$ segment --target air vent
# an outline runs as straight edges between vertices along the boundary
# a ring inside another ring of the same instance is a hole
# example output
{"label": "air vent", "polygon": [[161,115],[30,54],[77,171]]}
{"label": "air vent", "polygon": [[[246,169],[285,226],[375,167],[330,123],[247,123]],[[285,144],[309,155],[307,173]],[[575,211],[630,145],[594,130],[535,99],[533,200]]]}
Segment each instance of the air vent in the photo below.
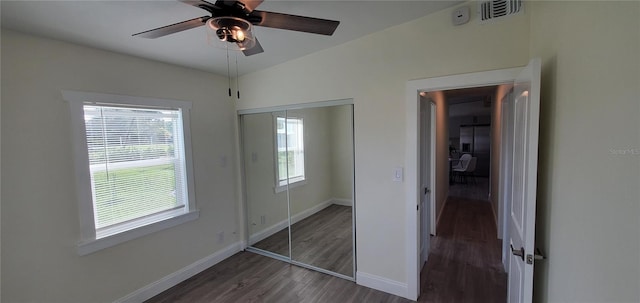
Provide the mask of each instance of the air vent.
{"label": "air vent", "polygon": [[480,1],[480,21],[486,21],[510,15],[516,14],[522,11],[523,7],[523,0],[493,0],[489,1]]}

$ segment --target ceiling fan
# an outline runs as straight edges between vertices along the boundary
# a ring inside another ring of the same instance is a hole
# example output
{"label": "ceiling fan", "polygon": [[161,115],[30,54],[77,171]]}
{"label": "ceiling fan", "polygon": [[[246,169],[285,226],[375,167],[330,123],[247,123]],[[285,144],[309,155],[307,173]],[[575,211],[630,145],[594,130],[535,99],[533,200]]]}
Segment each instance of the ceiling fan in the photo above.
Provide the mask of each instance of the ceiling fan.
{"label": "ceiling fan", "polygon": [[218,0],[214,3],[201,0],[177,0],[183,3],[197,7],[206,11],[211,14],[204,16],[142,32],[132,35],[147,38],[157,38],[190,29],[206,25],[210,27],[221,41],[235,44],[247,57],[265,51],[252,33],[252,26],[259,26],[319,34],[329,36],[333,34],[340,22],[331,20],[272,12],[255,10],[257,6],[261,4],[264,0]]}

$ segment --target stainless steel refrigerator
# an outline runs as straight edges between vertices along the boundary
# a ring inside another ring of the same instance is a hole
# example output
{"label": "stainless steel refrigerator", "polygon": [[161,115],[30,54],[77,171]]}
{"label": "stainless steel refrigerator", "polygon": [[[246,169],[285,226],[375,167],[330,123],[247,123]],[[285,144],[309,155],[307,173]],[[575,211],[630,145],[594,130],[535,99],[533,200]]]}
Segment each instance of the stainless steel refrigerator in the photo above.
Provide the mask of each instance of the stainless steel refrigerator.
{"label": "stainless steel refrigerator", "polygon": [[491,144],[490,132],[491,130],[490,125],[460,125],[460,154],[471,154],[472,156],[477,158],[476,168],[474,173],[476,176],[489,177],[490,171],[490,148]]}

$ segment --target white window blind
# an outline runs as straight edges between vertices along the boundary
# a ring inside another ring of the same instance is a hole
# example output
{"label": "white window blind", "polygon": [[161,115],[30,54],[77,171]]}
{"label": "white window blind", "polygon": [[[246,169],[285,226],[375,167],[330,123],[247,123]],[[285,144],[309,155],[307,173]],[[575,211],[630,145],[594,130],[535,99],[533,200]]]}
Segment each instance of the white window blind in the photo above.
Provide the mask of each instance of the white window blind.
{"label": "white window blind", "polygon": [[95,228],[98,234],[104,229],[130,225],[132,221],[151,217],[160,214],[188,208],[184,142],[182,126],[182,114],[180,109],[163,109],[117,106],[102,106],[85,104],[83,108],[90,169]]}
{"label": "white window blind", "polygon": [[278,186],[285,186],[287,182],[292,183],[305,180],[304,149],[304,128],[303,119],[299,118],[281,117],[276,117],[276,131],[278,166]]}

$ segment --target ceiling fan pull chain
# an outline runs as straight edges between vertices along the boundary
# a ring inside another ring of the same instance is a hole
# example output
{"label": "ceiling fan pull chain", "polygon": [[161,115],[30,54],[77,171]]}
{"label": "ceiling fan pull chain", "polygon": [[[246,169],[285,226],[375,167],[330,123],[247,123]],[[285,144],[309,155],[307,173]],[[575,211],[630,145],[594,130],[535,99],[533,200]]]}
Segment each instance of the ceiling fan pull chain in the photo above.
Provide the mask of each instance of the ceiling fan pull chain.
{"label": "ceiling fan pull chain", "polygon": [[236,66],[236,83],[237,95],[237,99],[240,99],[239,85],[239,81],[238,64],[238,56],[237,51],[235,56]]}
{"label": "ceiling fan pull chain", "polygon": [[227,57],[227,65],[228,83],[228,91],[229,97],[232,97],[231,84],[230,68],[229,57],[229,51],[227,45],[225,44],[226,53]]}

